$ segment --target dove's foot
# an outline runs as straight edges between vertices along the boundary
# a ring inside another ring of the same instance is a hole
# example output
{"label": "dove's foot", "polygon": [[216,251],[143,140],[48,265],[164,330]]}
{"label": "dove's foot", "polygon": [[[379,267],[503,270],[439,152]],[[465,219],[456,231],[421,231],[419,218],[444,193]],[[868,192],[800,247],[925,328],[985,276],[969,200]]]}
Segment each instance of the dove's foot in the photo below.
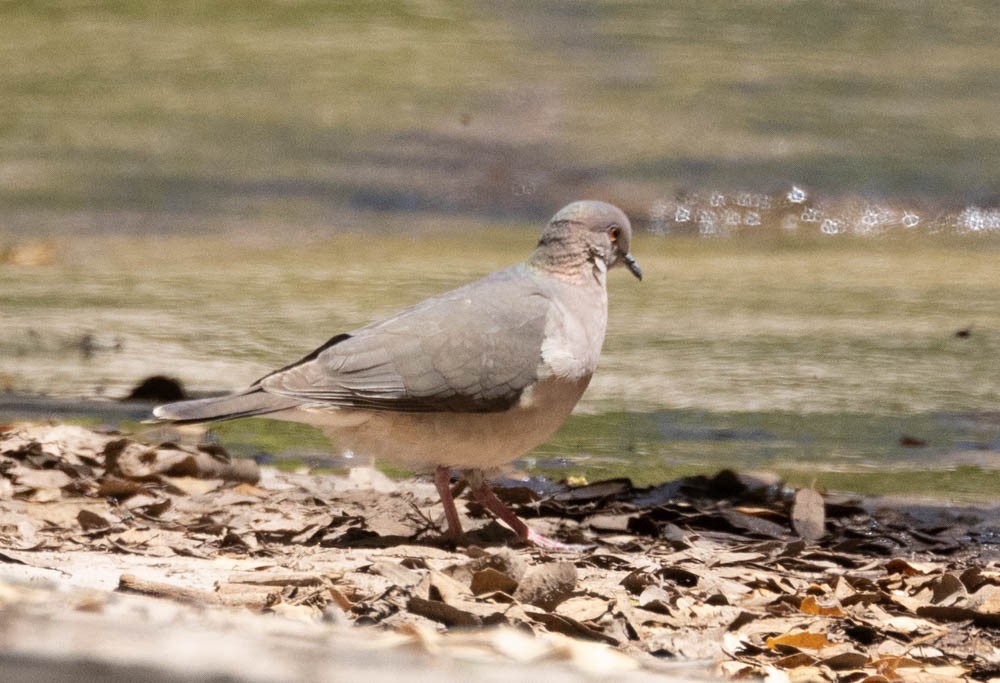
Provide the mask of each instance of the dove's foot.
{"label": "dove's foot", "polygon": [[[471,470],[465,474],[474,497],[477,501],[514,531],[519,538],[543,549],[570,552],[580,552],[593,546],[564,543],[547,537],[533,530],[500,500],[487,484],[480,470]],[[435,471],[434,478],[435,485],[441,499],[447,524],[446,539],[457,544],[463,543],[465,537],[454,500],[454,494],[451,487],[451,470],[440,465]]]}
{"label": "dove's foot", "polygon": [[563,543],[547,537],[533,530],[500,500],[487,484],[480,470],[470,470],[466,475],[473,495],[477,501],[513,530],[519,538],[543,549],[564,551],[579,552],[590,546]]}

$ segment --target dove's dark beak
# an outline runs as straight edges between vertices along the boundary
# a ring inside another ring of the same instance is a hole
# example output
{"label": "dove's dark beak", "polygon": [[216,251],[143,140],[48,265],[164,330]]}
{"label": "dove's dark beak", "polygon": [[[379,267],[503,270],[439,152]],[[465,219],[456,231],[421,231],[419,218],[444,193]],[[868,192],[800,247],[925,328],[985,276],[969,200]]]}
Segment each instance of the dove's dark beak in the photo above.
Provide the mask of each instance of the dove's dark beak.
{"label": "dove's dark beak", "polygon": [[638,280],[642,281],[642,271],[634,258],[631,254],[626,254],[623,258],[624,262],[630,271]]}

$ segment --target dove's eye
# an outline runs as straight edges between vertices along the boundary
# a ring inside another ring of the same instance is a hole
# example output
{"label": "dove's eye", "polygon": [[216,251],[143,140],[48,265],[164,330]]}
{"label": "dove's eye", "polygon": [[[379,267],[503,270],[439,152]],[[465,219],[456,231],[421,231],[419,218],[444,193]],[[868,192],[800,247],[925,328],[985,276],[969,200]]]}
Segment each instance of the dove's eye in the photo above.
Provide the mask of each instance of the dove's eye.
{"label": "dove's eye", "polygon": [[618,226],[611,226],[608,231],[609,237],[612,242],[616,242],[619,238],[621,234],[621,228]]}

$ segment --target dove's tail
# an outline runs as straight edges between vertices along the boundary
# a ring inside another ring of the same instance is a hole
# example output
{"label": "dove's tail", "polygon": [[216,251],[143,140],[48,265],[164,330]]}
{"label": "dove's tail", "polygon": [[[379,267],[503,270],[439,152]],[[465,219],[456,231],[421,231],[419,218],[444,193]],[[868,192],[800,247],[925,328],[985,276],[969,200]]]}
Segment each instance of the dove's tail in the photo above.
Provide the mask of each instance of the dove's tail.
{"label": "dove's tail", "polygon": [[259,388],[253,388],[245,392],[219,397],[182,401],[158,406],[153,411],[154,421],[160,422],[191,423],[234,419],[278,412],[297,407],[301,402],[291,398],[270,394]]}

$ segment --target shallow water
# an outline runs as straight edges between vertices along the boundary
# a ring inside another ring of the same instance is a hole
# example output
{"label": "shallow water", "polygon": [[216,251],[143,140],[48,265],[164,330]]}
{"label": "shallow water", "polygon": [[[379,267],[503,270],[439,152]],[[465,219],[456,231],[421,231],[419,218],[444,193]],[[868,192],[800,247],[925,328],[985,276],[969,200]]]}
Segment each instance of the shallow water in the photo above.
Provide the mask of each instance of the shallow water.
{"label": "shallow water", "polygon": [[[807,235],[710,239],[643,234],[636,236],[634,250],[647,276],[640,284],[623,272],[612,272],[610,325],[601,366],[577,412],[555,438],[520,463],[548,475],[628,475],[647,483],[682,473],[714,471],[721,467],[777,470],[792,481],[869,492],[895,492],[966,499],[991,498],[1000,485],[1000,293],[996,239],[894,235],[873,238]],[[40,267],[0,266],[3,305],[0,332],[0,378],[16,392],[71,397],[122,396],[140,379],[155,372],[175,375],[196,393],[234,389],[302,355],[332,336],[523,257],[535,242],[534,228],[483,225],[458,237],[453,232],[425,233],[422,237],[365,233],[289,247],[204,237],[144,241],[107,238],[57,244],[54,264]],[[324,441],[297,428],[271,433],[257,421],[224,426],[219,434],[239,452],[249,455],[263,451],[310,457],[325,452]]]}

